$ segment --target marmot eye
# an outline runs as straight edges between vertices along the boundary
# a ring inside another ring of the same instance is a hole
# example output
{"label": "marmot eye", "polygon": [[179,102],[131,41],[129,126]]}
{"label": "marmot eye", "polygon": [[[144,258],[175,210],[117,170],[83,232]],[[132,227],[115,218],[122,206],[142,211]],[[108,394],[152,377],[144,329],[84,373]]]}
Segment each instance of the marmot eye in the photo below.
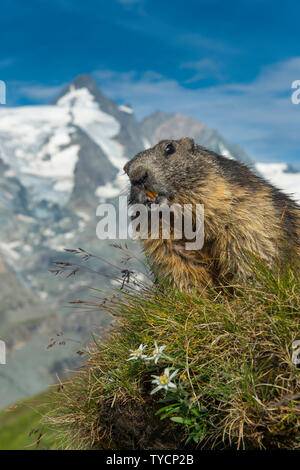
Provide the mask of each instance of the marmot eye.
{"label": "marmot eye", "polygon": [[176,150],[173,144],[168,144],[165,149],[165,153],[168,155],[170,155],[176,152],[174,151]]}

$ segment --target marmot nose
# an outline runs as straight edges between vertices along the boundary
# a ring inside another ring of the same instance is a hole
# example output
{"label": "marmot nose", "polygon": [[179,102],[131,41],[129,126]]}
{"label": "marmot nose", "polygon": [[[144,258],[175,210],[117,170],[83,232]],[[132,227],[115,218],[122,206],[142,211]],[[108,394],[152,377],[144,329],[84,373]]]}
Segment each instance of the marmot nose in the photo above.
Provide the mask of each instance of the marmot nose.
{"label": "marmot nose", "polygon": [[149,174],[147,170],[142,167],[137,167],[130,175],[130,179],[132,184],[138,186],[144,186],[147,180],[148,180]]}

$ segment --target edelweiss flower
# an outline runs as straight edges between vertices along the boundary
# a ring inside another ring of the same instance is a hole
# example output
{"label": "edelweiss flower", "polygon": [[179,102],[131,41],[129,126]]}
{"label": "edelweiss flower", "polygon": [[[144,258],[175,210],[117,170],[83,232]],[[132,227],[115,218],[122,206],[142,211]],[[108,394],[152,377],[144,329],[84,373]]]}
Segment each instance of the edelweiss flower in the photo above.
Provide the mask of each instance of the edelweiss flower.
{"label": "edelweiss flower", "polygon": [[146,346],[142,344],[140,344],[139,348],[135,350],[130,349],[131,354],[130,355],[129,359],[126,360],[128,361],[133,360],[144,359],[147,357],[144,353],[143,355],[143,350],[144,350]]}
{"label": "edelweiss flower", "polygon": [[164,345],[160,347],[158,347],[156,340],[154,343],[154,349],[152,353],[152,356],[146,358],[146,360],[154,360],[154,361],[156,365],[158,361],[162,355],[163,350],[166,348],[166,345]]}
{"label": "edelweiss flower", "polygon": [[170,376],[170,373],[169,368],[166,368],[163,374],[159,376],[151,375],[156,379],[152,381],[152,384],[158,385],[152,390],[151,394],[153,394],[162,389],[167,390],[171,388],[176,389],[176,384],[172,383],[171,381],[175,376],[178,372],[178,370],[175,370]]}

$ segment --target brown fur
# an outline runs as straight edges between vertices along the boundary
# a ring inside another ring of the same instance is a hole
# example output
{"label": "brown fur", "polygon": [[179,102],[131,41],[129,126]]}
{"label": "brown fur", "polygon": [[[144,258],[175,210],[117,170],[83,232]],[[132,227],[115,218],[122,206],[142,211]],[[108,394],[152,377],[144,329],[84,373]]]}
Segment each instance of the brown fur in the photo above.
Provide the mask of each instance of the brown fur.
{"label": "brown fur", "polygon": [[[244,282],[251,277],[252,272],[249,263],[249,255],[253,255],[269,266],[273,266],[294,256],[299,267],[300,249],[300,207],[290,198],[255,174],[246,166],[236,161],[228,159],[195,144],[192,139],[186,138],[175,141],[163,141],[152,148],[137,155],[124,168],[131,180],[130,203],[146,202],[145,189],[158,194],[156,202],[166,201],[170,204],[204,204],[205,216],[205,237],[203,249],[196,251],[185,251],[185,240],[143,240],[144,250],[158,276],[164,280],[168,280],[182,290],[190,290],[196,284],[200,286],[227,284],[233,281]],[[171,155],[167,154],[166,147],[171,144],[175,150]]]}

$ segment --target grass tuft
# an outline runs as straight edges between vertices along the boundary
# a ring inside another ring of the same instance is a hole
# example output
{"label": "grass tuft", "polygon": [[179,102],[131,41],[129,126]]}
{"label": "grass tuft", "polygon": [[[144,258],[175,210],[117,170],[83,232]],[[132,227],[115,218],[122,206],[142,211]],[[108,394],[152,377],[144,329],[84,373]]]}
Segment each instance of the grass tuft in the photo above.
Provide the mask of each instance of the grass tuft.
{"label": "grass tuft", "polygon": [[[211,290],[208,296],[185,293],[158,283],[154,289],[137,282],[130,284],[98,305],[93,301],[90,305],[112,315],[114,320],[111,330],[105,339],[96,336],[87,351],[87,361],[83,368],[60,387],[60,391],[55,396],[55,410],[47,416],[47,422],[60,433],[62,447],[66,449],[178,449],[186,447],[210,449],[300,449],[299,425],[300,419],[299,367],[292,360],[292,343],[300,338],[300,282],[295,270],[289,267],[275,274],[256,260],[253,265],[253,282],[246,287],[235,286],[224,294]],[[167,370],[170,375],[176,373],[171,381],[177,386],[157,387],[157,381]],[[165,346],[155,359],[155,349]],[[142,359],[137,350],[142,344]]]}

